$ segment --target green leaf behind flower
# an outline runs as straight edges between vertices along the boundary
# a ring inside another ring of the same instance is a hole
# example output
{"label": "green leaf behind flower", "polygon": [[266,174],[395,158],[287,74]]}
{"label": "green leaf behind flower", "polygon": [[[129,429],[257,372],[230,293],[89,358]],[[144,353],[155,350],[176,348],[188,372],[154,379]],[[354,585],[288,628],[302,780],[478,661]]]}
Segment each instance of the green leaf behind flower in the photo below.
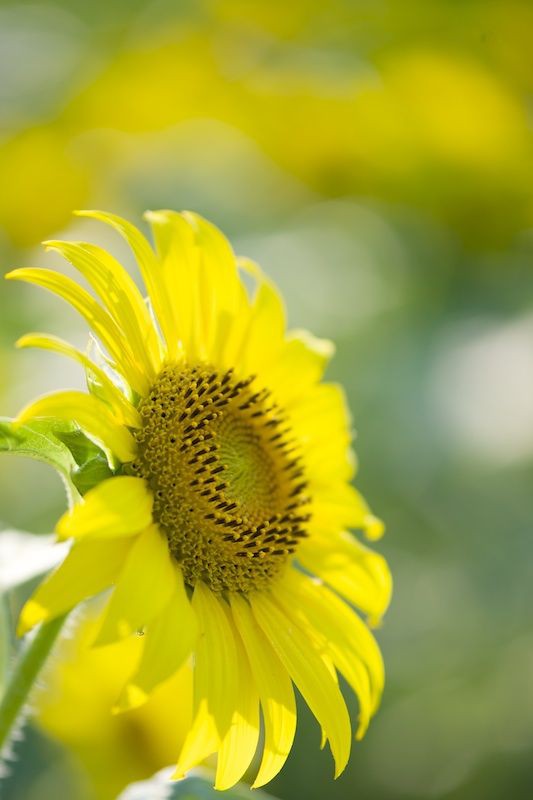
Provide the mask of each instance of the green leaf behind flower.
{"label": "green leaf behind flower", "polygon": [[113,475],[105,455],[102,450],[89,439],[80,429],[72,431],[59,432],[55,435],[70,451],[77,465],[76,469],[71,471],[70,478],[79,493],[83,495],[99,483]]}
{"label": "green leaf behind flower", "polygon": [[78,493],[82,495],[99,483],[113,474],[108,465],[107,459],[103,451],[72,423],[54,419],[35,420],[28,424],[16,427],[11,419],[0,418],[0,452],[20,455],[44,462],[55,468],[64,480],[71,499]]}
{"label": "green leaf behind flower", "polygon": [[59,439],[59,434],[74,430],[73,424],[53,419],[36,420],[26,425],[15,426],[12,420],[5,418],[0,418],[0,452],[9,453],[24,456],[47,463],[52,466],[65,478],[69,478],[71,471],[77,466],[70,449]]}

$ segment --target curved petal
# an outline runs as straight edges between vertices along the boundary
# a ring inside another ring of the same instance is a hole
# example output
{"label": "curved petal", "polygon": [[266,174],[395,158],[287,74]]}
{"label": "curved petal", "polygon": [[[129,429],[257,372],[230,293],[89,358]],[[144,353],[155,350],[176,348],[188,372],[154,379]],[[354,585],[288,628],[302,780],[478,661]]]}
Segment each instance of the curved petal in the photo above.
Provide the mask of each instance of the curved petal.
{"label": "curved petal", "polygon": [[334,665],[344,676],[358,698],[359,704],[359,724],[356,738],[362,738],[368,726],[371,716],[375,711],[381,689],[377,690],[382,677],[375,665],[374,652],[369,653],[368,648],[362,645],[360,635],[354,635],[354,627],[358,628],[358,620],[354,611],[345,605],[345,613],[334,615],[328,603],[328,597],[324,599],[323,586],[317,582],[295,570],[291,570],[283,584],[279,586],[278,594],[283,604],[291,606],[301,623],[317,633],[317,643],[323,652],[332,659]]}
{"label": "curved petal", "polygon": [[141,629],[165,609],[176,589],[176,568],[169,551],[167,541],[155,525],[151,525],[135,540],[116,585],[95,644],[99,646],[124,638]]}
{"label": "curved petal", "polygon": [[56,528],[59,539],[108,538],[133,535],[147,528],[152,522],[153,497],[144,479],[130,476],[119,476],[103,481],[85,495],[81,502],[73,506],[59,521]]}
{"label": "curved petal", "polygon": [[265,592],[251,593],[250,600],[254,615],[280,659],[285,666],[328,739],[335,762],[335,778],[343,771],[349,758],[351,743],[351,726],[346,706],[338,685],[314,645],[310,633],[305,631],[294,618],[293,609],[283,604],[277,604],[272,595]]}
{"label": "curved petal", "polygon": [[130,247],[138,263],[141,273],[170,355],[175,357],[178,338],[175,320],[171,309],[169,300],[161,273],[161,266],[148,241],[136,227],[126,220],[114,214],[95,210],[85,210],[74,212],[79,216],[87,217],[99,220],[111,226],[123,237]]}
{"label": "curved petal", "polygon": [[301,582],[299,589],[301,597],[305,597],[305,603],[301,609],[310,622],[323,636],[332,642],[335,638],[340,649],[344,647],[352,652],[367,668],[370,681],[372,701],[372,712],[376,711],[384,685],[384,667],[381,652],[370,630],[353,609],[326,586],[315,580],[307,578],[307,583]]}
{"label": "curved petal", "polygon": [[293,688],[288,672],[279,659],[263,632],[257,625],[249,605],[240,595],[233,593],[231,597],[231,607],[234,619],[248,656],[254,679],[258,689],[262,708],[265,732],[264,751],[257,777],[253,784],[254,788],[263,786],[275,777],[284,765],[292,746],[296,729],[296,707]]}
{"label": "curved petal", "polygon": [[103,370],[98,366],[86,355],[66,341],[51,335],[39,333],[31,333],[25,335],[18,340],[16,346],[20,348],[34,347],[49,350],[73,359],[82,365],[88,373],[92,373],[99,383],[101,396],[111,408],[118,421],[131,427],[141,427],[140,414]]}
{"label": "curved petal", "polygon": [[148,391],[149,385],[145,375],[139,370],[126,339],[112,318],[89,293],[68,277],[50,270],[38,268],[24,268],[13,271],[4,276],[8,279],[22,280],[39,286],[59,296],[75,308],[81,315],[107,350],[113,360],[113,366],[140,395],[144,395]]}
{"label": "curved petal", "polygon": [[139,363],[139,369],[152,381],[161,365],[160,346],[156,329],[151,320],[146,303],[131,277],[120,263],[104,249],[90,243],[79,242],[47,241],[43,243],[47,250],[53,250],[59,253],[73,265],[89,282],[102,301],[129,343],[133,354]]}
{"label": "curved petal", "polygon": [[114,583],[118,576],[129,553],[131,546],[130,540],[123,539],[104,541],[90,541],[75,543],[60,567],[41,583],[22,609],[18,626],[18,635],[22,635],[39,623],[55,618],[68,611],[84,599],[99,593]]}
{"label": "curved petal", "polygon": [[377,624],[387,608],[390,601],[392,586],[390,571],[384,558],[363,545],[351,534],[344,532],[328,535],[314,535],[302,542],[298,552],[298,560],[307,569],[319,577],[370,617],[372,622]]}
{"label": "curved petal", "polygon": [[201,582],[197,582],[193,597],[193,608],[196,612],[199,625],[199,635],[195,658],[194,688],[195,706],[195,719],[181,751],[173,778],[180,778],[190,769],[218,750],[221,741],[229,729],[234,712],[237,706],[238,684],[238,658],[234,634],[223,605],[224,601]]}
{"label": "curved petal", "polygon": [[55,417],[69,421],[74,421],[91,436],[103,444],[104,448],[111,451],[123,462],[128,462],[134,460],[137,450],[137,446],[135,440],[127,428],[116,421],[107,405],[94,396],[75,391],[65,391],[39,397],[23,409],[16,418],[16,424],[22,424],[31,419],[42,417]]}
{"label": "curved petal", "polygon": [[124,711],[138,706],[145,702],[153,689],[176,673],[193,650],[198,634],[197,620],[186,593],[181,570],[176,569],[176,590],[165,609],[148,625],[144,638],[145,642],[142,656],[137,670],[130,680],[119,700],[118,709]]}
{"label": "curved petal", "polygon": [[[237,650],[238,674],[238,684],[239,690],[236,697],[236,704],[228,731],[222,738],[218,754],[215,789],[221,791],[228,789],[240,780],[252,761],[258,744],[260,730],[259,719],[259,698],[246,653],[238,633],[234,631],[235,642]],[[228,616],[230,624],[233,629],[234,621],[228,610]]]}

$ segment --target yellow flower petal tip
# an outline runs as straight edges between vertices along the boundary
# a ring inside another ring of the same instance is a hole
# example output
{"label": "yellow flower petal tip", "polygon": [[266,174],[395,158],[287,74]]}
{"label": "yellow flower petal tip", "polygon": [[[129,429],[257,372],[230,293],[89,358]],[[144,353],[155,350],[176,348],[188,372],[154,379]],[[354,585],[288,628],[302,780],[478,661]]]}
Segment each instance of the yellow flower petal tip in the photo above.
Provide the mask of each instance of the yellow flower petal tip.
{"label": "yellow flower petal tip", "polygon": [[19,269],[14,269],[4,274],[4,278],[7,280],[13,280],[17,279],[19,271]]}
{"label": "yellow flower petal tip", "polygon": [[[190,211],[147,210],[153,244],[128,221],[106,211],[78,210],[74,215],[101,220],[125,240],[137,262],[147,292],[142,292],[114,256],[92,243],[46,240],[43,247],[60,251],[88,283],[90,292],[63,274],[45,269],[14,270],[5,277],[34,283],[70,304],[85,319],[99,347],[89,354],[45,333],[19,338],[18,347],[36,346],[74,359],[88,375],[89,392],[65,391],[42,397],[22,409],[15,424],[47,416],[75,424],[108,455],[114,473],[94,485],[56,524],[57,539],[74,541],[62,566],[48,577],[22,611],[18,633],[66,612],[87,598],[109,591],[104,614],[96,624],[87,650],[131,646],[137,659],[115,692],[114,714],[137,708],[183,668],[188,680],[184,698],[188,721],[172,778],[178,780],[212,754],[218,754],[216,788],[224,791],[239,781],[249,768],[258,745],[262,750],[255,786],[264,785],[280,772],[291,750],[297,725],[296,687],[316,719],[340,776],[349,758],[352,739],[361,739],[379,703],[384,683],[383,659],[369,626],[381,620],[392,586],[386,562],[349,531],[362,531],[370,541],[378,539],[385,529],[352,484],[355,466],[351,420],[342,387],[322,380],[335,346],[306,332],[288,330],[284,301],[275,285],[253,261],[236,257],[230,243],[214,225]],[[359,700],[359,719],[354,725],[338,683],[341,675]]]}
{"label": "yellow flower petal tip", "polygon": [[364,520],[364,529],[366,537],[369,541],[377,541],[385,534],[385,525],[380,519],[369,513]]}
{"label": "yellow flower petal tip", "polygon": [[49,615],[48,610],[38,603],[31,599],[30,598],[24,606],[21,612],[17,627],[17,636],[22,637],[37,625],[47,620]]}

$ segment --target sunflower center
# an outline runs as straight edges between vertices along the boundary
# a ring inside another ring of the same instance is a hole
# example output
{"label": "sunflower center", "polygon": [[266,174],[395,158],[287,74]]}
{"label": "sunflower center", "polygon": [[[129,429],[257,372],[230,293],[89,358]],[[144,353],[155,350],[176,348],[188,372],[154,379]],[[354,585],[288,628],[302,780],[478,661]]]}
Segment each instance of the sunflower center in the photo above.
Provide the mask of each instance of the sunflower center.
{"label": "sunflower center", "polygon": [[139,448],[138,459],[128,466],[128,472],[146,478],[154,494],[154,516],[167,537],[171,553],[181,566],[187,583],[192,586],[201,579],[215,591],[249,591],[264,586],[277,574],[306,532],[309,499],[305,494],[303,471],[297,448],[280,408],[271,402],[268,390],[255,391],[253,377],[237,381],[231,370],[222,374],[206,366],[180,365],[166,366],[139,407],[143,425],[135,434]]}

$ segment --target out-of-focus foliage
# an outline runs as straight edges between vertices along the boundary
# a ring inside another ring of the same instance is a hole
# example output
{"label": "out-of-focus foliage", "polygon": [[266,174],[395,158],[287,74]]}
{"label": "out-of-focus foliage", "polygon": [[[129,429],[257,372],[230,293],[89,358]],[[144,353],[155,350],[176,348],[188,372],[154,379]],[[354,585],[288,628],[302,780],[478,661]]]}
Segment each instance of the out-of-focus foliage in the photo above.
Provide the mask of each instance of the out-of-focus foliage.
{"label": "out-of-focus foliage", "polygon": [[[533,782],[533,636],[531,630],[533,479],[533,190],[530,101],[533,78],[533,5],[526,0],[333,0],[329,1],[119,0],[104,4],[45,0],[39,4],[19,1],[0,5],[0,246],[3,270],[19,265],[62,265],[35,247],[45,237],[95,238],[132,264],[123,248],[90,222],[71,221],[73,207],[103,207],[136,219],[148,207],[194,208],[228,231],[237,250],[259,260],[284,289],[291,323],[337,340],[338,352],[330,376],[346,384],[357,428],[361,488],[389,526],[382,547],[392,566],[396,585],[394,601],[380,634],[389,675],[383,707],[362,744],[357,744],[347,773],[333,785],[328,759],[314,756],[320,733],[306,714],[292,757],[270,789],[282,800],[363,797],[375,800],[488,800],[529,796]],[[51,356],[12,352],[12,342],[27,329],[44,329],[85,342],[86,335],[75,316],[55,299],[8,284],[0,289],[0,413],[13,414],[36,392],[80,384],[79,372]],[[66,502],[60,482],[44,465],[5,457],[0,460],[0,518],[11,527],[48,532]],[[31,769],[14,767],[4,787],[5,800],[56,800],[59,785],[69,800],[94,800],[94,791],[71,765],[65,748],[31,731],[16,749]],[[138,742],[105,727],[121,762],[140,759]],[[163,765],[150,758],[150,736],[144,747],[146,775]],[[72,745],[69,730],[56,728],[55,735]]]}

